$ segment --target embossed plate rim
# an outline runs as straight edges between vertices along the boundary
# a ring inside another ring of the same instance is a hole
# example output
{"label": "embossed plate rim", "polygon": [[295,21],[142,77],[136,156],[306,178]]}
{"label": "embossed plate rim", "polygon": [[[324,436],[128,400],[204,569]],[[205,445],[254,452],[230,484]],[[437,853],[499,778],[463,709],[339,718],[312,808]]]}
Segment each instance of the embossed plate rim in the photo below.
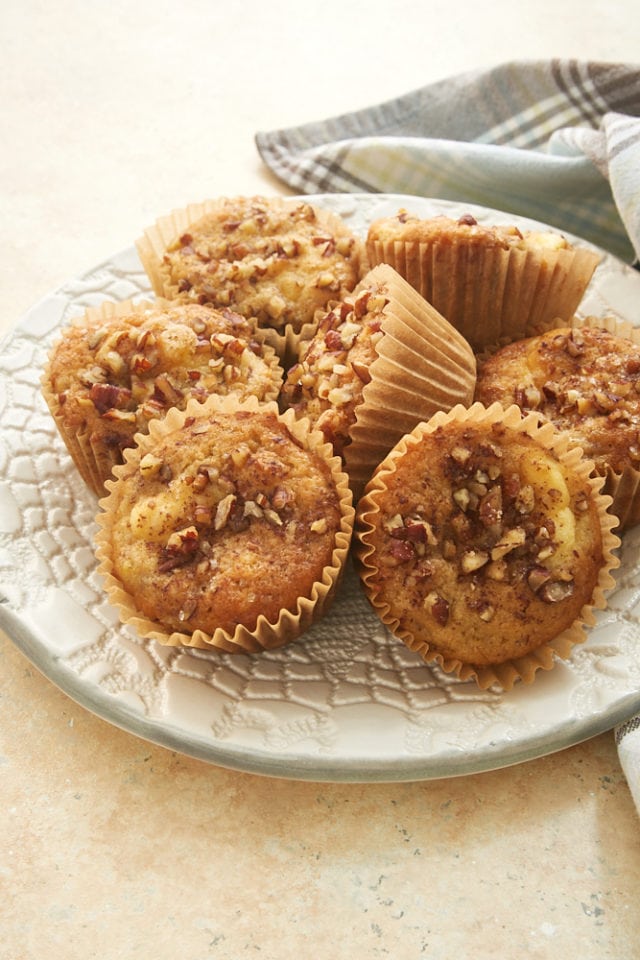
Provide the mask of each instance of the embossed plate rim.
{"label": "embossed plate rim", "polygon": [[393,758],[381,758],[373,762],[353,757],[348,763],[325,760],[320,764],[315,756],[296,756],[289,753],[264,752],[235,745],[228,748],[192,733],[187,740],[182,729],[171,724],[148,719],[105,694],[98,688],[83,684],[77,674],[49,657],[41,641],[0,599],[0,627],[35,667],[76,703],[96,716],[123,731],[144,740],[193,758],[229,769],[261,776],[304,781],[345,783],[408,782],[471,775],[504,768],[546,756],[606,732],[640,709],[640,693],[629,695],[604,715],[590,718],[573,731],[562,725],[555,731],[527,740],[526,745],[515,743],[498,743],[478,754],[426,759],[403,758],[400,764]]}

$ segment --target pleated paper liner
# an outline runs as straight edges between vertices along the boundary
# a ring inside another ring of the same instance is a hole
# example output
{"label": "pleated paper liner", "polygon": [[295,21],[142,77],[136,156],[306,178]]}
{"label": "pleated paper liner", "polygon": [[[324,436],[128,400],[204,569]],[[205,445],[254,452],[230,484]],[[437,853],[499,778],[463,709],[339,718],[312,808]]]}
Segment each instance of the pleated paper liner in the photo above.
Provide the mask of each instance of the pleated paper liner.
{"label": "pleated paper liner", "polygon": [[[126,451],[124,464],[115,468],[113,479],[106,483],[108,493],[100,502],[101,511],[96,518],[99,529],[95,541],[100,573],[108,599],[117,608],[122,623],[131,627],[143,638],[157,641],[164,645],[223,650],[232,653],[252,653],[281,646],[296,639],[328,611],[342,576],[349,552],[354,520],[354,510],[347,476],[320,432],[312,430],[308,420],[296,421],[290,411],[280,415],[276,403],[261,404],[253,396],[242,401],[232,396],[222,397],[211,396],[203,405],[191,400],[184,411],[170,410],[164,420],[151,422],[149,435],[137,436],[137,446]],[[319,578],[311,585],[307,594],[299,597],[293,606],[282,609],[275,621],[259,616],[253,629],[240,623],[232,633],[220,628],[209,634],[201,630],[190,632],[176,631],[144,615],[114,573],[113,513],[118,497],[120,484],[135,471],[142,457],[157,448],[158,441],[179,429],[187,417],[199,418],[206,422],[208,415],[237,412],[251,413],[266,411],[276,415],[298,445],[327,462],[339,500],[340,519],[330,563],[325,566]]]}
{"label": "pleated paper liner", "polygon": [[[99,496],[104,492],[104,483],[112,474],[113,467],[122,462],[121,445],[108,442],[106,436],[110,429],[113,435],[117,432],[123,445],[130,445],[139,427],[116,422],[107,425],[100,420],[89,397],[89,388],[87,388],[87,419],[83,427],[70,422],[51,383],[51,366],[53,355],[67,334],[64,328],[52,348],[41,381],[43,395],[55,421],[60,434],[84,482]],[[181,309],[180,304],[160,298],[154,301],[127,301],[115,302],[107,301],[95,308],[90,308],[81,316],[72,321],[68,328],[85,328],[98,333],[113,321],[125,323],[131,317],[133,325],[143,321],[148,312],[176,311]],[[263,344],[260,354],[265,363],[265,380],[258,392],[259,399],[267,401],[277,399],[281,386],[283,373],[276,351],[269,345]],[[225,389],[243,396],[251,392],[253,387],[240,380],[227,384]],[[183,405],[183,401],[178,401],[176,405]]]}
{"label": "pleated paper liner", "polygon": [[[161,217],[143,232],[135,243],[141,262],[156,295],[172,299],[193,299],[189,295],[182,292],[164,263],[164,257],[169,247],[205,216],[224,212],[228,198],[221,197],[190,204],[181,209],[176,209]],[[300,338],[310,336],[314,328],[314,316],[301,316],[296,324],[288,323],[283,328],[265,323],[259,324],[262,337],[275,349],[286,367],[293,361]],[[348,237],[354,240],[353,259],[354,269],[357,275],[353,286],[367,269],[366,251],[363,242],[354,235],[339,215],[314,204],[319,230],[329,237]],[[297,205],[300,201],[282,197],[275,197],[265,202],[290,207]],[[330,293],[332,299],[349,292],[341,290]],[[244,200],[251,198],[234,198]]]}
{"label": "pleated paper liner", "polygon": [[460,242],[432,243],[368,240],[367,251],[370,264],[389,263],[462,334],[476,352],[501,340],[522,339],[556,326],[558,318],[568,322],[577,309],[600,259],[598,254],[587,248],[559,249],[542,248],[536,249],[485,247]]}
{"label": "pleated paper liner", "polygon": [[61,415],[56,405],[56,400],[47,383],[43,383],[42,392],[63,442],[83,482],[96,496],[100,496],[104,491],[104,482],[106,478],[110,477],[114,466],[121,461],[120,457],[114,453],[113,449],[106,447],[98,442],[90,431],[85,430],[74,433],[69,431],[66,419]]}
{"label": "pleated paper liner", "polygon": [[388,302],[384,309],[381,329],[384,335],[376,346],[378,355],[369,368],[371,379],[364,387],[361,402],[355,410],[356,419],[350,430],[351,443],[345,447],[345,462],[356,497],[377,466],[399,439],[420,421],[427,419],[438,410],[446,410],[459,403],[470,403],[475,389],[476,363],[473,352],[464,338],[390,266],[382,264],[370,270],[362,283],[381,282],[386,286]]}
{"label": "pleated paper liner", "polygon": [[[534,413],[524,418],[516,405],[504,409],[498,403],[486,408],[477,402],[470,407],[458,406],[449,411],[436,413],[428,422],[420,424],[399,442],[380,466],[366,488],[357,510],[357,531],[354,549],[364,590],[375,612],[391,632],[410,649],[416,652],[428,663],[435,663],[444,672],[465,681],[472,680],[482,689],[496,686],[508,692],[518,682],[531,684],[539,670],[551,670],[558,659],[569,659],[573,647],[586,639],[586,628],[595,624],[594,611],[607,608],[606,592],[615,584],[611,572],[620,564],[615,552],[620,543],[613,530],[618,521],[608,511],[612,498],[601,494],[602,479],[592,476],[590,462],[584,459],[579,448],[569,448],[565,439],[558,434],[550,423],[543,423]],[[378,499],[385,491],[387,478],[395,472],[398,464],[407,451],[420,442],[424,435],[454,422],[489,426],[497,422],[514,431],[525,433],[536,439],[543,449],[551,451],[561,464],[589,487],[596,506],[601,530],[603,560],[593,594],[588,603],[584,604],[576,621],[550,641],[542,644],[526,656],[487,666],[464,662],[458,659],[445,657],[430,646],[428,637],[417,636],[402,627],[388,604],[379,598],[374,580],[377,570],[375,551],[368,538],[375,528],[375,518],[379,512]]]}

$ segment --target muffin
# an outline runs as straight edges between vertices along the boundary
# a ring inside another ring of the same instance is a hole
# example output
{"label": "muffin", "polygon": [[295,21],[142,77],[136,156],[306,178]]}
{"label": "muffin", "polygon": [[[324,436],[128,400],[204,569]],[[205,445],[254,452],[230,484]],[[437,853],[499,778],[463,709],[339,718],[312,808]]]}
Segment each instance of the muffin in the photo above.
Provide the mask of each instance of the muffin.
{"label": "muffin", "polygon": [[537,334],[573,317],[601,257],[591,249],[574,246],[562,235],[551,230],[522,231],[513,225],[491,226],[480,224],[468,213],[458,219],[442,216],[420,219],[402,208],[396,216],[379,219],[370,225],[367,237],[367,253],[371,266],[383,262],[391,264],[452,324],[462,333],[477,352],[501,341],[505,342]]}
{"label": "muffin", "polygon": [[172,406],[184,407],[190,396],[202,401],[211,394],[254,395],[262,400],[274,400],[280,391],[283,373],[274,350],[256,339],[255,324],[228,309],[220,311],[207,306],[159,301],[155,303],[109,303],[92,310],[65,328],[51,350],[42,381],[43,394],[68,449],[86,484],[100,496],[104,491],[104,481],[110,477],[114,465],[121,463],[123,450],[132,445],[135,433],[146,432],[150,421],[165,414]]}
{"label": "muffin", "polygon": [[280,415],[276,404],[213,395],[203,404],[191,400],[184,411],[173,408],[164,419],[150,422],[148,434],[138,436],[136,446],[125,451],[125,463],[115,469],[98,517],[97,554],[107,594],[122,616],[141,635],[168,644],[224,649],[230,652],[257,651],[292,641],[327,609],[340,578],[348,552],[354,513],[346,477],[319,433],[310,431],[308,422],[297,423],[291,415]]}
{"label": "muffin", "polygon": [[619,517],[621,531],[640,521],[640,330],[612,319],[587,318],[573,326],[561,327],[539,336],[507,345],[480,363],[475,399],[487,405],[497,401],[504,405],[516,403],[524,413],[534,411],[553,423],[572,445],[579,446],[593,463],[596,473],[605,478],[604,491],[613,497],[612,512]]}
{"label": "muffin", "polygon": [[344,461],[354,488],[360,488],[398,439],[421,419],[427,419],[436,411],[471,402],[475,385],[475,358],[466,340],[390,266],[381,264],[366,274],[351,296],[330,305],[330,309],[319,317],[315,335],[301,346],[300,361],[287,371],[280,402],[294,410],[297,416],[308,416]]}
{"label": "muffin", "polygon": [[616,521],[605,511],[610,499],[599,493],[600,480],[590,476],[591,466],[557,434],[550,423],[542,424],[535,414],[523,419],[518,408],[475,404],[470,408],[458,407],[421,424],[396,446],[373,476],[358,507],[356,551],[365,592],[381,620],[414,651],[464,680],[473,677],[482,689],[495,683],[508,690],[519,679],[530,683],[539,668],[551,669],[555,654],[566,658],[572,646],[584,638],[584,624],[594,622],[592,608],[605,606],[604,589],[612,585],[610,570],[618,564],[611,551],[619,542],[610,530]]}
{"label": "muffin", "polygon": [[313,322],[316,310],[353,289],[360,278],[363,246],[340,217],[304,201],[277,197],[241,196],[195,204],[160,219],[136,242],[140,258],[157,295],[231,308],[245,316],[256,318],[259,326],[277,334],[274,344],[287,337],[287,330],[297,335],[305,325]]}

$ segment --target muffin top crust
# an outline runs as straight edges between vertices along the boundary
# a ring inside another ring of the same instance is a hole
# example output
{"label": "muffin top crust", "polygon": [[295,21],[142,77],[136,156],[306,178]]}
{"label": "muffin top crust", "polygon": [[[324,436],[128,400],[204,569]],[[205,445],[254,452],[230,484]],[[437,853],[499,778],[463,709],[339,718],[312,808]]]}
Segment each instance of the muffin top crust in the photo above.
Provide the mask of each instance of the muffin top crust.
{"label": "muffin top crust", "polygon": [[196,304],[175,304],[162,301],[142,307],[121,308],[112,315],[93,314],[67,327],[52,351],[46,377],[59,414],[70,432],[90,435],[110,448],[122,450],[132,444],[135,433],[146,432],[150,420],[163,416],[170,407],[183,408],[190,397],[203,400],[210,394],[255,395],[263,400],[276,397],[282,382],[282,371],[271,348],[263,346],[256,337],[255,323],[229,310],[221,311]]}
{"label": "muffin top crust", "polygon": [[365,558],[364,580],[373,603],[387,610],[395,632],[412,638],[411,648],[422,645],[445,659],[481,666],[522,658],[572,625],[591,598],[603,560],[602,528],[592,489],[583,473],[568,468],[553,451],[527,433],[499,423],[453,422],[424,433],[387,464],[359,506],[361,556]]}
{"label": "muffin top crust", "polygon": [[394,217],[381,218],[370,225],[368,235],[369,241],[392,242],[396,240],[406,242],[450,244],[457,243],[505,249],[530,249],[538,251],[568,249],[570,244],[562,234],[549,230],[530,230],[522,231],[514,225],[489,225],[479,223],[472,214],[464,214],[457,219],[444,215],[438,215],[431,218],[421,218],[413,215],[405,209],[400,209]]}
{"label": "muffin top crust", "polygon": [[353,289],[359,280],[361,244],[342,221],[307,202],[291,201],[279,198],[239,197],[222,200],[213,211],[206,213],[171,243],[166,251],[160,271],[173,295],[220,307],[228,306],[245,316],[254,316],[260,325],[282,332],[288,324],[297,331],[305,324],[313,321],[316,310]]}
{"label": "muffin top crust", "polygon": [[330,305],[330,309],[319,317],[315,335],[301,346],[301,359],[287,371],[281,394],[283,404],[293,409],[297,416],[307,416],[332,445],[335,453],[341,457],[350,441],[349,431],[356,419],[356,409],[362,400],[364,386],[371,380],[370,367],[377,356],[376,345],[383,336],[382,327],[384,309],[388,302],[388,291],[385,282],[363,283],[357,287],[353,295]]}
{"label": "muffin top crust", "polygon": [[550,421],[593,460],[599,473],[604,475],[609,469],[619,474],[626,465],[640,468],[640,344],[596,326],[585,325],[577,327],[561,327],[543,335],[512,343],[502,348],[479,365],[475,398],[486,405],[499,400],[504,406],[514,402],[525,412],[534,411]]}
{"label": "muffin top crust", "polygon": [[282,609],[294,609],[298,598],[307,596],[331,561],[342,519],[341,501],[328,460],[316,451],[304,447],[273,409],[215,411],[191,416],[192,404],[178,426],[153,431],[142,447],[129,455],[103,504],[110,511],[113,572],[143,614],[173,631],[212,633],[220,628],[232,634],[239,623],[253,630],[260,615],[275,623]]}

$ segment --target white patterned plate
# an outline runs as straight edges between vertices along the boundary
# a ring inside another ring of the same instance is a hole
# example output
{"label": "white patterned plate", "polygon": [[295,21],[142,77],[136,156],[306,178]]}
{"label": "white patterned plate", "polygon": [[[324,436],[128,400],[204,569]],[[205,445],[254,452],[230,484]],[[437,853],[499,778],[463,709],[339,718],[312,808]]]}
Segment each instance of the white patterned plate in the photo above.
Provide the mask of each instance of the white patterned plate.
{"label": "white patterned plate", "polygon": [[[505,766],[552,752],[609,729],[640,708],[640,573],[638,564],[639,528],[625,535],[611,604],[569,661],[508,694],[478,690],[473,683],[460,683],[429,667],[388,634],[367,606],[355,577],[349,574],[330,614],[298,642],[272,652],[250,656],[171,648],[141,640],[124,628],[102,594],[92,550],[96,499],[85,489],[66,452],[39,392],[42,363],[60,325],[102,300],[142,299],[150,292],[135,250],[128,249],[34,305],[4,342],[0,362],[0,626],[51,681],[86,708],[135,735],[219,765],[274,776],[323,781],[415,780],[458,775]],[[532,226],[531,221],[467,204],[385,195],[330,195],[308,198],[339,213],[362,235],[371,220],[406,206],[419,215],[474,213],[478,220]],[[640,274],[605,254],[582,306],[582,312],[632,319],[640,298]]]}

